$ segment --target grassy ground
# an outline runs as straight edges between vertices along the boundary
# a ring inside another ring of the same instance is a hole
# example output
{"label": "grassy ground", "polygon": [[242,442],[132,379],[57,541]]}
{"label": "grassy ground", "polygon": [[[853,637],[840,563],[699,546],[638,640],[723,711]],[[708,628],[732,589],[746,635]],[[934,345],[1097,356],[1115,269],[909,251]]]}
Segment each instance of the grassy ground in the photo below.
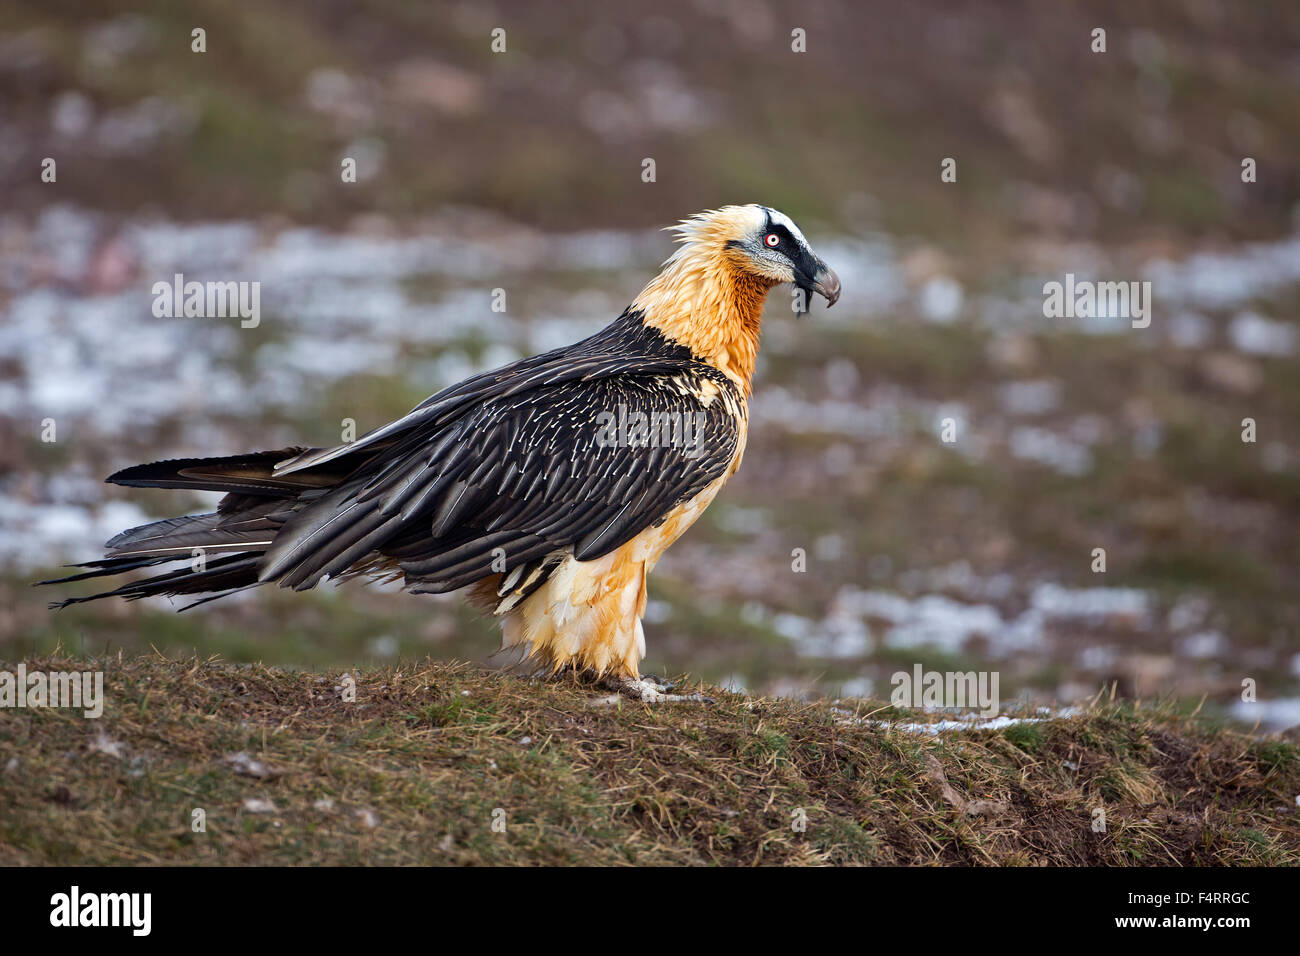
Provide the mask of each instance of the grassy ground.
{"label": "grassy ground", "polygon": [[[803,703],[732,695],[712,687],[715,706],[652,708],[642,704],[601,705],[599,695],[575,683],[525,681],[452,664],[421,661],[355,672],[355,702],[343,701],[341,676],[148,655],[96,660],[49,658],[28,661],[28,670],[104,669],[107,708],[92,722],[67,709],[11,709],[0,723],[0,864],[210,863],[523,864],[1276,864],[1300,864],[1300,751],[1289,741],[1248,737],[1166,708],[1097,703],[1074,717],[939,737],[907,731],[897,723],[919,718],[870,701]],[[206,813],[206,833],[190,827],[195,808]],[[1098,807],[1105,810],[1105,833],[1091,827]]]}

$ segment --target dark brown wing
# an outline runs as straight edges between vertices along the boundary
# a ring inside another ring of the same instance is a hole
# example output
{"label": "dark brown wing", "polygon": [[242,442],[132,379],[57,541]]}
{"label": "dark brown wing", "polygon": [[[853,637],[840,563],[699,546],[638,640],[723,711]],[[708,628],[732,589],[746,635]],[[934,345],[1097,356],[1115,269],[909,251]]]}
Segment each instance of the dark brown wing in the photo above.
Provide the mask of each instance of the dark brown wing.
{"label": "dark brown wing", "polygon": [[364,470],[292,518],[267,552],[260,578],[299,588],[312,587],[322,576],[344,573],[375,551],[397,562],[417,591],[450,591],[490,575],[503,566],[513,568],[566,548],[582,561],[604,555],[654,524],[727,471],[735,455],[744,407],[733,385],[715,370],[694,362],[659,363],[652,371],[627,369],[620,359],[607,375],[594,368],[556,383],[531,383],[475,403],[450,420],[409,430],[400,441],[367,461]]}

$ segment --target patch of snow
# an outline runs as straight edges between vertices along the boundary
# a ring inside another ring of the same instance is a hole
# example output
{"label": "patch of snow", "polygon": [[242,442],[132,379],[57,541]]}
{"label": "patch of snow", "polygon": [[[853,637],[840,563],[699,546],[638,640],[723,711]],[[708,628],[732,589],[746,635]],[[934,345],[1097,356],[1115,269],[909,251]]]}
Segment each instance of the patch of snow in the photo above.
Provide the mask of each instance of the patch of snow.
{"label": "patch of snow", "polygon": [[1089,473],[1092,468],[1092,453],[1088,447],[1063,437],[1047,429],[1030,426],[1018,426],[1011,431],[1009,445],[1010,451],[1017,458],[1034,461],[1047,466],[1062,474],[1077,477]]}
{"label": "patch of snow", "polygon": [[1230,711],[1233,718],[1247,724],[1253,725],[1257,722],[1265,731],[1277,731],[1300,725],[1300,696],[1291,698],[1261,699],[1254,701],[1236,701]]}
{"label": "patch of snow", "polygon": [[1253,312],[1245,312],[1236,316],[1229,325],[1228,332],[1229,340],[1235,349],[1249,354],[1288,357],[1296,354],[1299,335],[1295,324],[1270,320]]}

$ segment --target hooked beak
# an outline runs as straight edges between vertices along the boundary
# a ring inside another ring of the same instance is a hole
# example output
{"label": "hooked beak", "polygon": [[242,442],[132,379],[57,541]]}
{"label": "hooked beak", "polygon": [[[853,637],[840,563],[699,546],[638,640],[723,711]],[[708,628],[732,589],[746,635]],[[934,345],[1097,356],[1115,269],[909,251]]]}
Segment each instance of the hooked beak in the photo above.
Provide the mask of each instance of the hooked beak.
{"label": "hooked beak", "polygon": [[841,284],[836,272],[823,264],[813,278],[811,289],[820,294],[826,299],[828,308],[833,307],[841,295]]}
{"label": "hooked beak", "polygon": [[818,260],[818,265],[814,274],[809,278],[806,273],[798,273],[794,284],[804,292],[802,308],[796,307],[796,314],[802,316],[809,311],[811,304],[811,294],[815,292],[827,299],[828,309],[838,301],[841,291],[840,280],[834,271]]}

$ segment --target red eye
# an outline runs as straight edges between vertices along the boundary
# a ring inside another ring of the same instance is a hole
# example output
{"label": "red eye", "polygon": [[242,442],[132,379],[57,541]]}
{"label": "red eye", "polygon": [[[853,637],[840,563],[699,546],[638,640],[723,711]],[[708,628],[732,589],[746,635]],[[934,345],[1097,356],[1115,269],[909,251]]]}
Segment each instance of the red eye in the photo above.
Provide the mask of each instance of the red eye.
{"label": "red eye", "polygon": [[766,245],[774,248],[780,244],[780,237],[774,233],[768,233],[765,238]]}

